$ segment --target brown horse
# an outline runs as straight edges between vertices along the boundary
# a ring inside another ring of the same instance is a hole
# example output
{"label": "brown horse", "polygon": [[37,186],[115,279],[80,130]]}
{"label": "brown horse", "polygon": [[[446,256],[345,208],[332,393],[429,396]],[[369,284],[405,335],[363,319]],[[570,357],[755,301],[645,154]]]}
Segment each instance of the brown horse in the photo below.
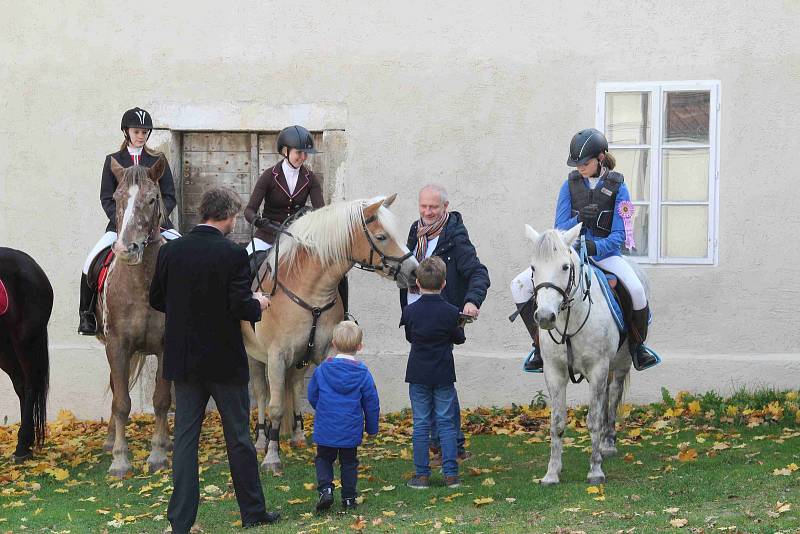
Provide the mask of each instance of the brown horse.
{"label": "brown horse", "polygon": [[49,380],[48,324],[53,304],[53,289],[45,273],[32,258],[23,252],[8,248],[0,247],[0,366],[9,376],[20,402],[21,420],[16,449],[12,456],[14,462],[21,462],[31,457],[33,445],[39,448],[43,445],[46,428],[46,409]]}
{"label": "brown horse", "polygon": [[[269,395],[269,443],[262,467],[278,474],[282,469],[279,453],[279,432],[282,421],[294,431],[292,443],[304,442],[300,409],[306,364],[320,362],[328,351],[333,329],[343,318],[343,306],[337,295],[338,283],[355,266],[395,280],[402,289],[414,283],[417,261],[405,245],[405,238],[399,230],[395,218],[388,209],[397,195],[391,197],[331,204],[302,217],[292,224],[267,259],[273,266],[278,253],[278,285],[271,304],[254,330],[249,323],[242,323],[245,346],[249,355],[251,380],[258,405],[259,434],[256,446],[263,450],[266,444],[264,409]],[[272,288],[276,281],[270,275],[261,283],[266,290]]]}
{"label": "brown horse", "polygon": [[118,237],[114,245],[115,258],[111,264],[96,306],[98,326],[98,339],[105,344],[110,370],[110,385],[113,395],[112,408],[104,450],[112,450],[113,461],[109,469],[110,476],[123,477],[131,470],[125,429],[131,409],[130,389],[138,378],[147,355],[157,355],[158,369],[153,401],[155,416],[155,428],[151,443],[151,452],[147,461],[150,472],[167,467],[167,449],[170,445],[167,424],[167,412],[171,403],[170,383],[162,378],[163,346],[165,315],[150,307],[148,300],[149,289],[159,249],[163,242],[159,229],[165,217],[158,182],[163,174],[166,162],[162,156],[152,167],[134,166],[124,169],[111,158],[111,169],[119,184],[114,194]]}

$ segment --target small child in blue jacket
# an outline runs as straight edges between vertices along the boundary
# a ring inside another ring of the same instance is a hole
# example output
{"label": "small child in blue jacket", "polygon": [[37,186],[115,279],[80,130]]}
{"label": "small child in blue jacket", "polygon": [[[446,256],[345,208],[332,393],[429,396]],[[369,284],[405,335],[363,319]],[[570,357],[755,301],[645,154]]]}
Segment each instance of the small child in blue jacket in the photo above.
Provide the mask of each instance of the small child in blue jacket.
{"label": "small child in blue jacket", "polygon": [[332,344],[337,354],[326,359],[314,372],[308,387],[308,400],[315,410],[313,440],[318,445],[315,461],[319,495],[316,511],[328,510],[333,502],[333,465],[338,455],[340,467],[342,490],[342,505],[344,509],[356,508],[357,470],[358,466],[357,447],[361,444],[364,430],[371,436],[377,435],[380,409],[378,395],[372,375],[364,363],[355,359],[354,355],[362,349],[362,332],[359,326],[350,320],[338,323],[333,332]]}
{"label": "small child in blue jacket", "polygon": [[457,405],[455,387],[456,377],[452,345],[465,343],[464,329],[460,324],[460,310],[440,296],[446,282],[446,267],[441,257],[433,256],[423,260],[417,269],[417,282],[421,295],[419,299],[402,310],[401,323],[405,328],[406,338],[411,344],[405,379],[409,386],[413,423],[412,443],[415,474],[407,486],[417,489],[430,488],[430,477],[429,448],[431,425],[433,421],[437,422],[442,455],[442,469],[445,485],[450,488],[458,487],[460,483],[457,460],[457,432],[454,414]]}

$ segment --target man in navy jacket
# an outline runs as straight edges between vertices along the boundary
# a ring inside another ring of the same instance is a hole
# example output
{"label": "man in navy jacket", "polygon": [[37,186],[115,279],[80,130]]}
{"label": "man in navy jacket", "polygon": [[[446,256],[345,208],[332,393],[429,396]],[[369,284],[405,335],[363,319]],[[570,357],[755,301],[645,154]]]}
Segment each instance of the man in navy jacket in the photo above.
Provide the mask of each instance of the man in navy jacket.
{"label": "man in navy jacket", "polygon": [[[457,307],[463,313],[477,318],[490,286],[489,270],[480,262],[475,248],[472,244],[460,213],[448,211],[449,205],[448,194],[444,187],[436,184],[428,184],[419,191],[419,206],[420,219],[411,224],[407,245],[409,250],[413,251],[420,262],[427,257],[438,256],[446,263],[446,285],[441,294],[445,301]],[[460,422],[460,406],[456,395],[456,427],[458,431],[458,454],[460,459],[464,459],[468,456],[465,450],[465,439]],[[401,308],[419,299],[419,294],[401,288],[400,293]],[[435,424],[432,428],[432,448],[438,449],[437,430]]]}

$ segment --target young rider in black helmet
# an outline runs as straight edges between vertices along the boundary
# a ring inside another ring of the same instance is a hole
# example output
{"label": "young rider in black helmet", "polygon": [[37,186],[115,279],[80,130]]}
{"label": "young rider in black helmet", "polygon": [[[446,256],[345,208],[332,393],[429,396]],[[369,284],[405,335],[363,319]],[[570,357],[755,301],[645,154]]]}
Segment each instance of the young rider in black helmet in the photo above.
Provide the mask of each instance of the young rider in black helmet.
{"label": "young rider in black helmet", "polygon": [[[658,358],[643,345],[648,331],[649,307],[643,286],[635,272],[622,257],[621,250],[626,238],[625,219],[633,216],[631,209],[620,209],[620,205],[630,208],[630,196],[621,173],[614,171],[615,159],[608,151],[608,143],[601,131],[591,128],[580,131],[572,137],[567,165],[578,169],[571,172],[561,188],[556,209],[555,227],[560,230],[568,230],[580,222],[585,230],[587,253],[602,268],[615,274],[630,294],[633,306],[632,323],[628,333],[629,345],[634,365],[637,370],[647,369],[659,363]],[[532,273],[530,267],[517,276],[511,284],[512,295],[525,325],[533,340],[533,348],[525,362],[524,370],[531,372],[542,372],[543,362],[539,348],[538,328],[534,320],[534,311],[530,300],[533,293]]]}
{"label": "young rider in black helmet", "polygon": [[[294,215],[310,201],[314,209],[324,206],[322,180],[304,165],[309,154],[317,153],[312,135],[305,127],[294,125],[283,129],[279,134],[277,140],[277,150],[285,158],[265,171],[256,184],[244,212],[245,218],[257,228],[253,242],[247,246],[248,255],[269,250],[274,244],[277,234],[277,230],[286,219]],[[348,308],[347,278],[340,283],[339,291],[347,314]]]}
{"label": "young rider in black helmet", "polygon": [[[87,275],[93,261],[99,252],[113,244],[117,237],[116,218],[116,205],[113,196],[118,184],[116,178],[111,171],[111,157],[125,169],[134,165],[153,166],[161,154],[145,145],[153,128],[152,116],[145,110],[137,107],[125,112],[120,123],[124,139],[119,151],[106,156],[102,173],[100,195],[101,205],[109,220],[106,231],[88,255],[83,267],[80,285],[80,317],[78,333],[85,335],[96,335],[96,320],[94,312],[94,290],[89,286]],[[171,171],[167,163],[163,176],[159,182],[162,197],[167,216],[171,213],[176,205],[175,189]],[[180,236],[173,228],[172,223],[167,219],[161,235],[167,239],[174,239]]]}

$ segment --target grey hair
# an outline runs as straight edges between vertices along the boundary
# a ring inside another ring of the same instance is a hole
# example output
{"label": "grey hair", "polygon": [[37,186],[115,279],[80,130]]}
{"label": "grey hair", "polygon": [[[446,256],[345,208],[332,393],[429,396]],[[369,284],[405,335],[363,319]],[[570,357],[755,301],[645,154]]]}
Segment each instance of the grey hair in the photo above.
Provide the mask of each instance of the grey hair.
{"label": "grey hair", "polygon": [[449,201],[449,197],[446,189],[442,185],[431,183],[424,186],[420,189],[420,194],[426,190],[432,190],[438,193],[440,197],[440,202],[443,204]]}
{"label": "grey hair", "polygon": [[199,214],[202,222],[210,220],[217,221],[222,221],[230,218],[239,213],[242,207],[242,202],[240,196],[234,191],[228,188],[220,187],[215,187],[205,192],[202,197],[199,208]]}

